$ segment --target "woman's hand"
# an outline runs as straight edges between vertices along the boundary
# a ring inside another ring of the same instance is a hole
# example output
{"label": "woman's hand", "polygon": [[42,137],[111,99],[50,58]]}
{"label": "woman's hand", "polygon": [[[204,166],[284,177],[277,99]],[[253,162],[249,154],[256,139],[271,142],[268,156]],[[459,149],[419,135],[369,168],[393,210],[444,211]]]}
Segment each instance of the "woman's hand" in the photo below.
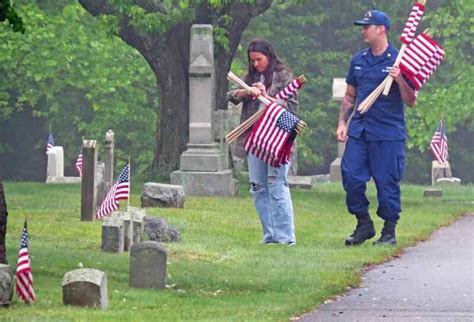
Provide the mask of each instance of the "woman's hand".
{"label": "woman's hand", "polygon": [[259,89],[261,93],[260,95],[265,96],[263,97],[267,97],[268,96],[266,90],[265,85],[263,83],[259,82],[253,84],[251,84],[255,87]]}
{"label": "woman's hand", "polygon": [[260,95],[262,95],[262,93],[260,89],[256,86],[251,86],[249,90],[246,90],[247,95],[252,97],[254,99],[258,97]]}

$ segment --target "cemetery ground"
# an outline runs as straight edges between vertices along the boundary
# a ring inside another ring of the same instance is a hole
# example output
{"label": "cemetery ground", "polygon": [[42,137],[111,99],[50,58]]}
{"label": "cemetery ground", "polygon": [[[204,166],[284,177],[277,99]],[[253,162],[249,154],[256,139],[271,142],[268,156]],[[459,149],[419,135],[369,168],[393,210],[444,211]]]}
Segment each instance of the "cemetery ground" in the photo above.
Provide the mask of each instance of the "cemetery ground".
{"label": "cemetery ground", "polygon": [[[295,211],[297,246],[259,245],[261,234],[260,225],[244,180],[241,180],[240,196],[235,198],[187,197],[184,209],[147,208],[147,216],[163,217],[181,232],[181,242],[164,244],[168,251],[167,288],[162,290],[129,288],[129,253],[112,254],[101,252],[101,222],[80,222],[80,185],[48,185],[40,183],[22,183],[4,182],[9,212],[7,238],[8,259],[10,266],[15,267],[24,217],[28,217],[29,244],[37,301],[29,307],[15,297],[10,308],[1,309],[1,320],[109,320],[285,320],[311,310],[324,301],[360,284],[363,267],[385,261],[398,254],[406,247],[425,239],[439,227],[447,225],[463,214],[474,209],[474,185],[443,187],[443,198],[427,199],[422,196],[425,187],[403,185],[402,192],[404,211],[398,229],[398,247],[373,247],[370,241],[359,247],[344,247],[344,239],[354,228],[355,220],[346,213],[343,190],[340,183],[315,185],[311,191],[291,189]],[[104,310],[62,305],[62,283],[64,273],[82,267],[95,268],[107,273],[108,308]],[[139,196],[144,183],[132,182],[131,206],[140,207]],[[372,202],[371,208],[379,237],[382,221],[375,216],[375,186],[369,185],[368,193]]]}

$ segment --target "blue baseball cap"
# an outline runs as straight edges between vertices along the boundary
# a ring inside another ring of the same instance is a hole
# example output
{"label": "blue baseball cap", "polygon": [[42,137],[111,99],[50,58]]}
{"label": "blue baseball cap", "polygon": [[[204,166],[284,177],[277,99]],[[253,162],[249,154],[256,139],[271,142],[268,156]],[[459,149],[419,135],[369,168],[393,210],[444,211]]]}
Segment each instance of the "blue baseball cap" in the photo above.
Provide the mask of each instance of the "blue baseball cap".
{"label": "blue baseball cap", "polygon": [[354,25],[383,25],[388,29],[390,29],[391,24],[389,16],[385,13],[381,11],[377,10],[371,10],[367,11],[362,20],[353,21]]}

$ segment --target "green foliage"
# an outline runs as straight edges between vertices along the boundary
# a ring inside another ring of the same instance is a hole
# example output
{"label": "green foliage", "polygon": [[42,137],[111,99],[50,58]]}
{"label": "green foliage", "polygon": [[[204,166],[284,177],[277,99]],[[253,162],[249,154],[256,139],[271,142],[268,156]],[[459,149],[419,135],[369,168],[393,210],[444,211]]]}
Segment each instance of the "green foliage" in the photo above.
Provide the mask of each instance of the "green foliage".
{"label": "green foliage", "polygon": [[19,16],[13,7],[10,1],[11,0],[0,0],[0,23],[6,21],[8,21],[8,25],[11,27],[14,32],[19,32],[24,33],[25,29],[22,18]]}
{"label": "green foliage", "polygon": [[436,10],[427,13],[426,19],[430,27],[430,33],[434,34],[435,39],[444,47],[446,55],[444,60],[425,86],[420,92],[417,102],[417,107],[407,113],[407,121],[410,131],[410,139],[407,145],[414,150],[426,151],[432,136],[442,116],[446,121],[450,151],[450,160],[454,175],[462,176],[465,181],[472,182],[474,177],[469,165],[474,163],[473,147],[471,138],[474,134],[474,74],[473,57],[474,29],[473,25],[474,19],[474,4],[470,1],[452,1],[445,4]]}
{"label": "green foliage", "polygon": [[[9,215],[7,243],[8,257],[12,264],[16,258],[24,216],[28,216],[29,246],[37,300],[33,305],[27,306],[15,297],[10,308],[2,310],[2,320],[79,321],[200,321],[204,320],[273,321],[287,321],[291,317],[312,310],[321,303],[359,284],[361,271],[365,266],[382,262],[409,246],[427,238],[432,231],[451,222],[462,213],[472,211],[474,186],[443,188],[444,199],[427,202],[423,196],[423,187],[403,186],[404,212],[397,228],[399,247],[373,247],[370,243],[354,248],[344,247],[343,240],[354,228],[354,219],[345,212],[344,193],[340,184],[317,185],[312,191],[292,190],[293,204],[297,215],[295,224],[297,243],[295,247],[259,244],[261,227],[248,191],[237,198],[187,198],[185,209],[147,208],[147,216],[161,217],[181,231],[182,241],[175,243],[163,243],[168,252],[166,290],[134,289],[129,287],[130,254],[109,254],[101,251],[101,221],[80,222],[80,185],[53,185],[5,182],[5,188],[8,192]],[[61,284],[64,274],[80,267],[99,269],[107,274],[108,310],[91,309],[63,305]],[[142,185],[132,178],[132,206],[137,206]],[[375,187],[369,184],[368,191],[371,200],[375,200]],[[382,220],[374,218],[378,233],[382,227]]]}
{"label": "green foliage", "polygon": [[[100,146],[108,129],[115,131],[117,160],[125,160],[130,155],[136,167],[146,167],[153,158],[154,135],[156,127],[157,90],[154,76],[144,59],[133,49],[127,46],[118,38],[112,37],[102,28],[103,24],[94,19],[77,4],[67,5],[61,12],[53,13],[44,11],[36,5],[30,3],[18,7],[19,11],[28,23],[24,35],[9,33],[4,27],[0,28],[0,72],[3,76],[0,82],[0,123],[7,125],[17,118],[25,118],[24,111],[31,111],[29,115],[43,121],[43,135],[36,137],[30,153],[43,154],[46,134],[50,125],[57,143],[65,148],[65,166],[73,164],[81,145],[81,137],[97,139]],[[12,151],[17,142],[3,141],[1,151]],[[13,156],[3,155],[7,160],[5,168],[16,166]],[[23,131],[20,127],[10,131]]]}

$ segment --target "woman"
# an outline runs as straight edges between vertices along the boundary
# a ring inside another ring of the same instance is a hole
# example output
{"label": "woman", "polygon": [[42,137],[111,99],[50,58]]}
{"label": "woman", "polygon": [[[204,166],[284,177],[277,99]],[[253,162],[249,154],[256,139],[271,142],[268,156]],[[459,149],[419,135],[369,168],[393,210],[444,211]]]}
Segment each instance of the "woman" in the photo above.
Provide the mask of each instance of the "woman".
{"label": "woman", "polygon": [[[287,179],[289,164],[283,165],[277,168],[270,166],[249,152],[247,158],[249,171],[250,191],[254,199],[256,209],[261,221],[263,232],[263,238],[261,243],[266,244],[278,243],[292,246],[296,244],[294,229],[294,220],[292,203]],[[243,80],[253,87],[248,91],[234,87],[227,93],[227,99],[236,104],[243,102],[241,121],[243,122],[258,110],[264,108],[264,104],[257,100],[257,96],[262,95],[282,106],[296,115],[298,104],[295,96],[285,101],[272,98],[294,79],[290,70],[280,59],[271,44],[266,39],[255,39],[247,47],[248,65],[248,71]],[[239,157],[245,157],[246,153],[244,149],[245,141],[249,134],[250,130],[238,139],[235,155]]]}

